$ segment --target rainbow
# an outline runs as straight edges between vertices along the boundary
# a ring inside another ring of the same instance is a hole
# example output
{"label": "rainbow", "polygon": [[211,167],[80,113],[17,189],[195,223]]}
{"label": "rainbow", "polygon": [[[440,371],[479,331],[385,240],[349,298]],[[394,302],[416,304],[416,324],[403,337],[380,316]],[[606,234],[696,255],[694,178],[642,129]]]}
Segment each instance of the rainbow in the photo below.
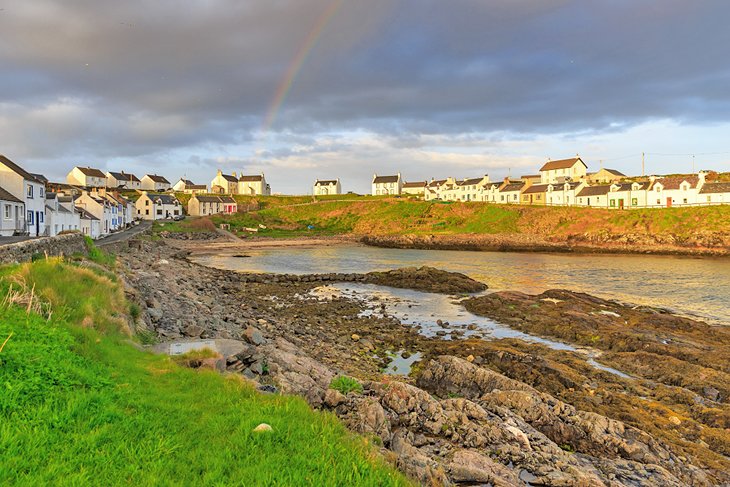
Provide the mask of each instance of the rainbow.
{"label": "rainbow", "polygon": [[272,102],[266,114],[261,131],[264,135],[269,132],[276,120],[278,114],[296,78],[304,63],[329,23],[343,5],[343,0],[333,0],[320,17],[306,38],[287,70],[284,77],[279,84]]}

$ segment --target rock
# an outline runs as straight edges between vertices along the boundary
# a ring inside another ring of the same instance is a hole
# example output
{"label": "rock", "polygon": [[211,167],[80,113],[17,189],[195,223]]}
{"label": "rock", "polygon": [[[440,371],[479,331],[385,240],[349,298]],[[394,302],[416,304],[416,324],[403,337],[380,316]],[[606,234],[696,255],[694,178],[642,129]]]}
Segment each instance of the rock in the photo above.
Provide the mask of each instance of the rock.
{"label": "rock", "polygon": [[469,363],[474,362],[475,358],[473,355],[469,355],[466,359]]}
{"label": "rock", "polygon": [[257,346],[265,344],[267,342],[262,333],[256,328],[250,326],[243,331],[243,337],[250,343]]}
{"label": "rock", "polygon": [[193,337],[200,337],[201,335],[205,330],[201,327],[195,324],[191,324],[186,327],[185,327],[183,331],[186,336]]}
{"label": "rock", "polygon": [[354,341],[358,341],[360,340],[360,336],[357,334],[353,334],[352,333],[351,338]]}
{"label": "rock", "polygon": [[261,423],[255,428],[254,428],[253,432],[261,433],[262,432],[273,432],[273,428],[269,425],[265,423]]}
{"label": "rock", "polygon": [[330,408],[334,409],[341,404],[343,404],[347,399],[343,394],[336,390],[332,389],[328,389],[325,394],[324,400],[324,404]]}
{"label": "rock", "polygon": [[279,391],[278,390],[275,385],[265,384],[266,385],[261,385],[257,387],[257,390],[264,393],[271,394],[275,394]]}
{"label": "rock", "polygon": [[451,461],[448,466],[451,480],[458,483],[477,484],[488,484],[498,487],[508,487],[520,484],[519,477],[512,471],[488,457],[472,450],[458,450],[453,456]]}
{"label": "rock", "polygon": [[721,399],[721,394],[719,390],[713,387],[708,386],[703,388],[703,395],[707,398],[713,401],[717,402]]}

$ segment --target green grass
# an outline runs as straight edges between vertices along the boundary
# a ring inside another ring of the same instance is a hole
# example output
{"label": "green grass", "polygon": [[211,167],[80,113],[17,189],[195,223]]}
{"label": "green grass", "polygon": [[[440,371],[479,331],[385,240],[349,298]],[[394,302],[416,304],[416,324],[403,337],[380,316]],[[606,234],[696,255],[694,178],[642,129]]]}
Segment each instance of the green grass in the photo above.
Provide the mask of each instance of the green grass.
{"label": "green grass", "polygon": [[85,236],[85,241],[87,248],[88,255],[88,259],[98,264],[108,267],[113,267],[115,263],[116,259],[114,255],[103,251],[96,246],[94,242],[89,236]]}
{"label": "green grass", "polygon": [[355,379],[347,376],[337,376],[330,382],[329,388],[336,390],[345,395],[351,392],[355,392],[359,394],[363,394],[363,388],[361,384]]}
{"label": "green grass", "polygon": [[[23,289],[26,296],[0,308],[0,344],[12,333],[0,356],[0,485],[408,485],[403,477],[383,463],[366,440],[348,433],[333,415],[312,411],[301,398],[259,394],[237,377],[179,367],[170,358],[138,351],[126,342],[127,336],[111,327],[128,319],[124,313],[129,310],[119,284],[97,273],[55,259],[0,269],[0,294],[17,296]],[[50,317],[26,312],[28,296],[34,288],[34,302],[41,298],[52,303]],[[273,426],[273,433],[257,434],[252,431],[262,421]],[[101,319],[108,308],[110,317]]]}

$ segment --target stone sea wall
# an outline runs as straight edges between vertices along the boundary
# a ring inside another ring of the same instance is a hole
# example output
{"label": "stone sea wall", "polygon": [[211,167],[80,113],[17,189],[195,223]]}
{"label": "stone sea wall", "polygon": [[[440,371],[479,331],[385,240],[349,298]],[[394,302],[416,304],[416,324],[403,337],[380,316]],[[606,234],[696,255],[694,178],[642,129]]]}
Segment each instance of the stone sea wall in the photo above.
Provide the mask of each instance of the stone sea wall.
{"label": "stone sea wall", "polygon": [[34,255],[45,255],[52,256],[71,255],[75,253],[87,254],[87,248],[83,234],[69,234],[55,237],[39,238],[11,244],[0,246],[0,264],[7,264],[31,261]]}

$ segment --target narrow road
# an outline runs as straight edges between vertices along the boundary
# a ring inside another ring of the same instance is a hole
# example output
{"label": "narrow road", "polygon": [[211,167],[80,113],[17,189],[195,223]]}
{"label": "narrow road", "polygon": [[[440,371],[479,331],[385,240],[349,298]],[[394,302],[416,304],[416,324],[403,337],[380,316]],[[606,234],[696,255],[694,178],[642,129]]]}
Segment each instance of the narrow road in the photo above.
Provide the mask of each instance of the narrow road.
{"label": "narrow road", "polygon": [[122,232],[113,234],[103,239],[94,241],[97,246],[103,246],[127,240],[142,233],[152,227],[152,221],[146,221],[142,220],[140,224]]}

